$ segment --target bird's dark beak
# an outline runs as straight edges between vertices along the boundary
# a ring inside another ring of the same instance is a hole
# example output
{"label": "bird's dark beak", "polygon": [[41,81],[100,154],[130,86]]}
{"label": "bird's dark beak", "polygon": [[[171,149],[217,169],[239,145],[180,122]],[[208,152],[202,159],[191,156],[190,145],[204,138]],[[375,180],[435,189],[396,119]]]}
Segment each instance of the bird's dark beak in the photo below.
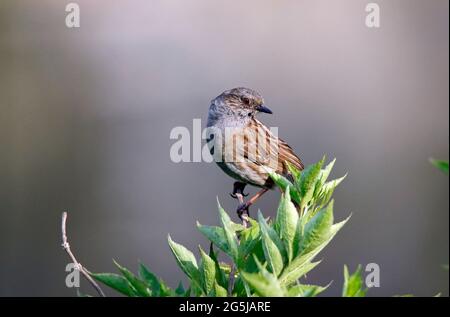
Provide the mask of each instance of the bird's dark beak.
{"label": "bird's dark beak", "polygon": [[271,114],[273,113],[270,109],[262,105],[259,106],[255,109],[260,112]]}

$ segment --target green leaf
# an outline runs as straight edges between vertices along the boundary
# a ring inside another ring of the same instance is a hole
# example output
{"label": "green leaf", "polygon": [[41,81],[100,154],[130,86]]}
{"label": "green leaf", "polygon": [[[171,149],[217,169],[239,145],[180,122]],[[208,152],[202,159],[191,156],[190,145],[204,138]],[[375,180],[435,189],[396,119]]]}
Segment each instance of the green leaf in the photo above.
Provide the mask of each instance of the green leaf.
{"label": "green leaf", "polygon": [[233,232],[240,232],[244,230],[246,228],[241,224],[230,221],[230,227]]}
{"label": "green leaf", "polygon": [[199,247],[202,260],[200,267],[201,277],[202,277],[203,287],[206,294],[208,294],[214,289],[214,285],[216,277],[216,269],[214,260],[209,257],[202,249],[203,248]]}
{"label": "green leaf", "polygon": [[343,177],[327,182],[322,186],[319,194],[316,200],[316,208],[321,208],[327,204],[329,203],[336,187],[346,178],[345,174]]}
{"label": "green leaf", "polygon": [[315,214],[306,224],[301,236],[299,248],[298,249],[301,254],[310,252],[323,243],[329,236],[330,229],[333,223],[333,201],[331,201],[326,208],[324,208]]}
{"label": "green leaf", "polygon": [[218,206],[219,210],[220,218],[224,232],[224,233],[231,258],[237,263],[238,261],[238,243],[236,235],[232,228],[232,223],[230,218],[228,215],[220,205],[218,201]]}
{"label": "green leaf", "polygon": [[256,258],[260,261],[265,261],[265,256],[262,244],[263,244],[261,239],[259,239],[255,246],[252,250],[251,254],[246,258],[245,258],[243,270],[241,267],[240,269],[246,272],[251,273],[256,272],[258,271],[258,267],[255,261],[255,257]]}
{"label": "green leaf", "polygon": [[172,252],[174,255],[179,266],[186,275],[190,278],[193,283],[195,283],[197,287],[201,288],[200,274],[198,270],[196,259],[192,252],[180,244],[176,243],[171,238],[168,234],[168,242]]}
{"label": "green leaf", "polygon": [[290,285],[298,280],[302,276],[307,273],[315,267],[319,262],[311,263],[311,262],[317,255],[333,238],[336,234],[345,224],[349,220],[350,216],[343,221],[342,221],[331,226],[328,233],[327,238],[319,245],[318,245],[309,252],[305,254],[297,255],[287,267],[285,267],[279,279],[282,284],[286,286]]}
{"label": "green leaf", "polygon": [[183,297],[190,297],[191,296],[192,288],[193,287],[189,287],[185,292]]}
{"label": "green leaf", "polygon": [[285,161],[287,167],[289,172],[292,176],[295,182],[297,182],[299,179],[301,175],[301,171],[296,168],[293,164],[287,161]]}
{"label": "green leaf", "polygon": [[288,179],[281,175],[274,172],[269,172],[269,175],[274,182],[278,187],[284,191],[289,187],[291,197],[296,203],[300,204],[301,199],[300,198],[300,194],[297,190],[296,188]]}
{"label": "green leaf", "polygon": [[157,297],[161,295],[161,282],[144,264],[140,263],[139,266],[139,275],[147,284],[150,287],[152,295]]}
{"label": "green leaf", "polygon": [[142,281],[138,278],[130,271],[126,268],[121,266],[120,264],[115,261],[113,261],[116,266],[120,271],[122,274],[134,288],[139,296],[148,297],[152,295],[150,290],[148,286]]}
{"label": "green leaf", "polygon": [[288,261],[288,257],[286,249],[282,241],[274,229],[269,226],[260,211],[258,211],[258,220],[261,232],[262,242],[263,240],[263,249],[265,257],[274,273],[278,276],[281,271],[283,267],[283,263]]}
{"label": "green leaf", "polygon": [[198,222],[197,221],[197,226],[200,232],[210,241],[216,246],[224,252],[230,256],[231,256],[231,253],[229,248],[227,242],[223,228],[215,226],[208,226],[202,225]]}
{"label": "green leaf", "polygon": [[293,297],[314,297],[326,290],[329,286],[329,285],[323,287],[315,285],[296,284],[288,290],[288,296]]}
{"label": "green leaf", "polygon": [[259,273],[253,273],[241,272],[243,279],[247,282],[257,295],[265,297],[281,297],[285,295],[285,291],[278,281],[275,275],[269,272],[261,265],[256,258],[255,260],[259,267]]}
{"label": "green leaf", "polygon": [[324,185],[328,178],[335,163],[336,159],[333,159],[326,167],[319,172],[318,180],[316,183],[313,196],[315,198],[318,196],[322,189],[323,184]]}
{"label": "green leaf", "polygon": [[309,261],[314,257],[313,253],[308,255],[306,255],[299,257],[295,258],[283,271],[279,279],[280,283],[284,286],[288,286],[298,281],[302,277],[318,265],[321,261],[313,262]]}
{"label": "green leaf", "polygon": [[264,250],[265,257],[270,266],[272,272],[277,276],[278,276],[283,268],[283,260],[280,252],[277,248],[274,242],[272,242],[266,231],[262,231],[263,250]]}
{"label": "green leaf", "polygon": [[358,265],[357,270],[350,276],[347,266],[344,266],[344,282],[342,294],[343,297],[364,297],[368,289],[363,289],[364,281],[363,283],[362,269],[360,265]]}
{"label": "green leaf", "polygon": [[442,160],[430,159],[431,164],[432,164],[437,168],[441,170],[443,172],[447,174],[449,174],[449,162],[447,161]]}
{"label": "green leaf", "polygon": [[316,183],[318,181],[318,177],[324,162],[325,156],[322,160],[317,163],[308,166],[302,171],[298,187],[301,199],[300,204],[301,210],[310,202],[313,197],[313,195]]}
{"label": "green leaf", "polygon": [[330,174],[332,169],[333,169],[336,159],[335,157],[325,168],[320,171],[320,173],[319,178],[322,184],[324,184],[328,178]]}
{"label": "green leaf", "polygon": [[160,291],[160,297],[168,297],[173,295],[173,290],[169,287],[160,279],[159,278],[161,290]]}
{"label": "green leaf", "polygon": [[297,210],[291,200],[289,189],[289,187],[286,189],[284,194],[281,198],[277,213],[275,225],[275,229],[278,233],[286,248],[288,256],[289,261],[293,258],[293,243],[296,233],[298,220],[299,218]]}
{"label": "green leaf", "polygon": [[226,288],[228,287],[228,279],[227,281],[226,275],[224,271],[220,266],[219,261],[218,261],[216,252],[214,252],[214,248],[213,247],[211,243],[209,253],[210,258],[214,261],[215,265],[216,278],[216,282],[223,287]]}
{"label": "green leaf", "polygon": [[251,226],[241,231],[240,235],[239,254],[239,258],[244,261],[260,240],[261,236],[260,235],[260,231],[259,224],[255,221],[253,219],[249,218]]}
{"label": "green leaf", "polygon": [[284,293],[275,277],[269,278],[271,279],[266,279],[260,275],[255,273],[250,273],[242,272],[242,275],[245,280],[254,290],[259,296],[268,297],[280,297],[284,296]]}
{"label": "green leaf", "polygon": [[227,290],[216,282],[215,284],[214,282],[214,286],[215,296],[218,297],[227,297]]}
{"label": "green leaf", "polygon": [[122,294],[131,297],[138,296],[136,291],[126,278],[120,275],[112,273],[90,273],[91,276],[98,281],[108,286]]}
{"label": "green leaf", "polygon": [[185,295],[186,291],[183,286],[182,282],[180,281],[177,287],[174,292],[175,295],[179,297],[183,297]]}

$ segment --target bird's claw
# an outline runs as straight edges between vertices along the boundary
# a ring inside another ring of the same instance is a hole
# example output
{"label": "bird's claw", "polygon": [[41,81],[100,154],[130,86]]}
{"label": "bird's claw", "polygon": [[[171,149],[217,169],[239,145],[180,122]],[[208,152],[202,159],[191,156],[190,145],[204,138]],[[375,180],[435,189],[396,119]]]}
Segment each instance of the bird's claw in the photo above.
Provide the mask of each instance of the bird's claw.
{"label": "bird's claw", "polygon": [[[235,192],[231,193],[230,192],[230,196],[235,199],[238,199],[238,196],[237,195],[238,193],[234,193]],[[246,197],[250,194],[248,193],[246,194],[242,192],[243,193],[239,193],[241,196],[242,194],[242,197]]]}
{"label": "bird's claw", "polygon": [[241,218],[242,220],[242,216],[245,214],[249,215],[249,209],[250,205],[247,203],[243,203],[238,206],[237,211],[236,211],[240,219]]}
{"label": "bird's claw", "polygon": [[239,196],[244,197],[248,196],[250,194],[245,194],[244,191],[245,186],[246,188],[246,184],[241,182],[235,182],[233,185],[233,192],[231,193],[230,194],[231,197],[235,199],[239,199]]}

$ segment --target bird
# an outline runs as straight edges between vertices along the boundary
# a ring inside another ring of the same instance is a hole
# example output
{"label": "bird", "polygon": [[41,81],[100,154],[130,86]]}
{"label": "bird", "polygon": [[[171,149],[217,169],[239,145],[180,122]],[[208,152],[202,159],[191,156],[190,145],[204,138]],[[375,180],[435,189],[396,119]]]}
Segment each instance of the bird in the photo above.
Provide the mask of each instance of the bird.
{"label": "bird", "polygon": [[[225,91],[212,100],[208,111],[207,128],[207,142],[210,152],[218,166],[227,174],[235,179],[231,196],[238,199],[240,203],[237,209],[238,217],[249,216],[249,207],[275,185],[269,174],[271,171],[291,179],[288,166],[290,164],[300,171],[304,169],[302,161],[288,144],[277,136],[264,124],[256,118],[261,113],[270,114],[274,113],[265,104],[262,95],[255,90],[243,87],[238,87]],[[242,199],[249,194],[244,194],[245,185],[252,185],[261,189],[245,203]]]}

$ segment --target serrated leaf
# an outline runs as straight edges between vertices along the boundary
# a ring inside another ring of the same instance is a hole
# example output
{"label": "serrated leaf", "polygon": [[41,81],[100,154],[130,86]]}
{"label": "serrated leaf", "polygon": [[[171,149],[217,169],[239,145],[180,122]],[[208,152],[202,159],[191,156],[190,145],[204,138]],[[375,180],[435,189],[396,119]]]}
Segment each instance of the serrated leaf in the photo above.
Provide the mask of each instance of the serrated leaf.
{"label": "serrated leaf", "polygon": [[362,273],[362,269],[360,265],[358,265],[357,269],[351,276],[349,273],[348,268],[345,264],[344,269],[344,282],[342,294],[343,297],[364,297],[368,289],[363,289],[364,284],[363,279]]}
{"label": "serrated leaf", "polygon": [[209,257],[202,249],[200,246],[200,252],[202,260],[201,264],[200,265],[200,269],[203,285],[204,290],[206,294],[208,294],[214,289],[214,285],[216,277],[216,269],[214,260]]}
{"label": "serrated leaf", "polygon": [[148,286],[130,271],[115,261],[113,261],[116,266],[122,274],[128,281],[133,287],[136,291],[137,295],[145,297],[149,297],[151,296],[151,292]]}
{"label": "serrated leaf", "polygon": [[263,231],[262,234],[263,248],[265,256],[266,259],[270,267],[272,272],[277,276],[278,276],[283,268],[283,260],[280,252],[273,241],[270,239],[267,233]]}
{"label": "serrated leaf", "polygon": [[[281,239],[273,228],[268,225],[261,212],[258,210],[258,222],[260,227],[261,235],[263,242],[263,250],[267,260],[267,256],[268,256],[267,252],[270,250],[274,250],[276,249],[281,256],[281,268],[284,262],[288,262],[288,256],[287,251]],[[271,259],[277,261],[271,264],[276,265],[276,271],[278,271],[280,264],[278,254],[275,252],[273,254],[275,258]],[[270,249],[266,249],[272,244],[273,242],[275,249],[270,246]],[[271,265],[272,269],[274,267]]]}
{"label": "serrated leaf", "polygon": [[285,161],[287,167],[289,172],[292,176],[294,180],[294,182],[298,181],[301,175],[301,171],[296,168],[293,164],[287,161]]}
{"label": "serrated leaf", "polygon": [[320,192],[318,199],[319,199],[321,204],[325,204],[330,200],[333,193],[336,187],[346,178],[347,174],[345,174],[345,175],[337,179],[332,180],[325,183],[323,185]]}
{"label": "serrated leaf", "polygon": [[245,262],[244,267],[242,270],[249,273],[257,272],[258,270],[257,263],[256,265],[255,258],[256,258],[261,261],[265,261],[265,257],[261,239],[259,239],[259,240],[256,244],[251,253],[250,256],[248,256],[244,262]]}
{"label": "serrated leaf", "polygon": [[290,190],[291,199],[292,198],[296,203],[300,204],[301,199],[300,198],[300,194],[297,190],[296,188],[288,179],[281,175],[274,172],[270,172],[269,175],[274,182],[278,187],[284,191],[285,191],[288,186]]}
{"label": "serrated leaf", "polygon": [[[285,267],[279,279],[282,285],[286,286],[296,282],[299,278],[305,274],[310,270],[316,266],[320,262],[310,263],[325,246],[331,241],[336,234],[345,224],[349,220],[350,216],[342,221],[331,226],[327,237],[321,244],[317,246],[309,252],[305,254],[297,255],[288,266]],[[313,266],[308,266],[311,264]]]}
{"label": "serrated leaf", "polygon": [[318,180],[316,183],[314,191],[313,197],[317,197],[321,191],[323,185],[324,185],[328,178],[335,163],[336,159],[333,159],[326,167],[319,172]]}
{"label": "serrated leaf", "polygon": [[214,261],[215,265],[216,278],[216,282],[220,285],[225,288],[228,288],[228,280],[227,280],[225,272],[222,268],[218,260],[216,252],[214,252],[214,248],[213,247],[211,243],[209,253],[210,258]]}
{"label": "serrated leaf", "polygon": [[281,285],[277,279],[275,275],[267,271],[264,266],[261,265],[257,259],[255,259],[259,269],[259,273],[254,273],[240,272],[243,278],[249,285],[254,291],[257,295],[267,297],[281,297],[285,295],[285,289]]}
{"label": "serrated leaf", "polygon": [[347,176],[347,174],[345,174],[345,175],[339,178],[329,181],[325,182],[324,186],[325,186],[326,189],[333,187],[334,188],[338,186]]}
{"label": "serrated leaf", "polygon": [[120,275],[112,273],[90,273],[91,276],[98,281],[106,285],[124,295],[131,297],[138,296],[136,291],[126,278]]}
{"label": "serrated leaf", "polygon": [[[239,253],[239,260],[244,263],[247,259],[247,258],[261,238],[259,224],[252,219],[250,217],[251,221],[251,226],[243,230],[240,234],[240,241],[238,253]],[[237,266],[242,267],[243,263],[239,263]]]}
{"label": "serrated leaf", "polygon": [[325,158],[315,164],[309,165],[302,171],[299,184],[298,183],[298,188],[300,195],[300,207],[303,209],[310,201],[313,197],[315,186],[319,176],[322,166],[324,162]]}
{"label": "serrated leaf", "polygon": [[254,289],[255,293],[259,295],[265,297],[283,297],[284,293],[275,277],[269,280],[264,279],[263,277],[255,273],[250,273],[242,272],[242,275],[246,282]]}
{"label": "serrated leaf", "polygon": [[298,284],[293,286],[288,290],[288,296],[293,297],[314,297],[326,290],[329,286],[330,285],[328,285],[324,287],[315,285]]}
{"label": "serrated leaf", "polygon": [[298,281],[302,277],[318,265],[321,261],[314,262],[310,262],[313,256],[311,255],[307,255],[295,258],[283,271],[283,272],[279,278],[281,285],[286,286],[290,285]]}
{"label": "serrated leaf", "polygon": [[298,248],[300,254],[309,253],[324,242],[329,236],[330,229],[333,223],[333,200],[327,206],[315,214],[306,224],[303,231],[301,233],[300,244]]}
{"label": "serrated leaf", "polygon": [[169,234],[168,238],[168,242],[171,250],[178,264],[181,269],[191,280],[197,287],[201,289],[200,273],[199,273],[196,259],[192,252],[180,244],[173,241]]}
{"label": "serrated leaf", "polygon": [[334,158],[325,168],[321,170],[319,178],[323,184],[324,183],[327,181],[327,180],[333,168],[336,161],[336,158]]}
{"label": "serrated leaf", "polygon": [[219,212],[222,225],[222,226],[231,258],[237,263],[238,261],[238,241],[235,233],[232,228],[232,223],[230,218],[223,208],[221,207],[219,201],[218,203]]}
{"label": "serrated leaf", "polygon": [[161,283],[160,281],[144,264],[140,263],[139,266],[139,275],[147,284],[150,287],[152,296],[156,296],[157,297],[161,295]]}
{"label": "serrated leaf", "polygon": [[230,256],[231,256],[230,250],[228,247],[227,241],[223,228],[215,226],[210,226],[202,225],[198,222],[197,221],[197,226],[200,232],[210,241],[217,247]]}
{"label": "serrated leaf", "polygon": [[160,295],[158,296],[163,297],[167,297],[172,296],[173,292],[173,290],[169,287],[160,279],[160,288],[161,286]]}
{"label": "serrated leaf", "polygon": [[286,248],[288,256],[288,261],[292,260],[293,254],[293,242],[296,234],[298,219],[299,219],[298,212],[291,200],[289,189],[288,187],[285,192],[283,196],[281,197],[279,206],[277,211],[277,215],[275,225],[275,229],[283,242]]}
{"label": "serrated leaf", "polygon": [[240,232],[244,230],[245,228],[242,224],[236,223],[230,220],[230,227],[233,232]]}

